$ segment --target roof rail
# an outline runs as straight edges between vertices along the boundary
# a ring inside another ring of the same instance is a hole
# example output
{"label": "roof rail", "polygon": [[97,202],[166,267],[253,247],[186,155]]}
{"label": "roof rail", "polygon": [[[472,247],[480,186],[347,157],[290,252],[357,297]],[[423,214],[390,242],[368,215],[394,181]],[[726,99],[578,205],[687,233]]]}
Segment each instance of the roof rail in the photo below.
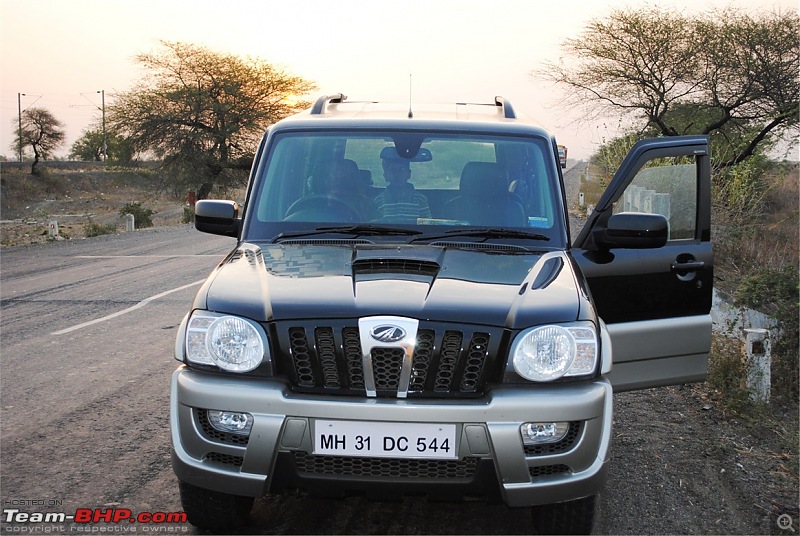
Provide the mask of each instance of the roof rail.
{"label": "roof rail", "polygon": [[313,115],[317,115],[325,113],[325,106],[329,103],[340,103],[346,100],[347,96],[341,93],[337,93],[332,95],[324,95],[318,98],[312,108],[310,113]]}
{"label": "roof rail", "polygon": [[504,117],[511,119],[516,119],[517,117],[512,106],[510,102],[506,101],[502,96],[495,96],[495,105],[502,108]]}

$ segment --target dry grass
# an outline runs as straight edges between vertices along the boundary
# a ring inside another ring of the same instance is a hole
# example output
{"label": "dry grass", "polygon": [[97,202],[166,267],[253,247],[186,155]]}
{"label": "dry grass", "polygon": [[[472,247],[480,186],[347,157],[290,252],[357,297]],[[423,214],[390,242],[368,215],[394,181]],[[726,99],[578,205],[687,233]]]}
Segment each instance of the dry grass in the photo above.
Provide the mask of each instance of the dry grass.
{"label": "dry grass", "polygon": [[0,177],[0,245],[5,246],[48,241],[48,225],[51,220],[58,221],[60,236],[70,239],[84,238],[88,230],[99,225],[121,231],[125,228],[119,213],[120,208],[131,202],[138,202],[154,211],[153,222],[156,227],[181,223],[184,201],[169,193],[160,177],[149,168],[103,168],[88,163],[85,168],[81,167],[66,170],[46,169],[41,177],[32,176],[24,169],[16,169],[10,166],[2,167]]}
{"label": "dry grass", "polygon": [[788,265],[797,266],[800,255],[800,222],[798,218],[798,203],[800,199],[800,191],[798,185],[798,168],[795,164],[792,169],[780,170],[765,176],[766,187],[760,208],[760,214],[750,218],[745,215],[732,221],[721,229],[715,244],[718,259],[717,266],[724,278],[729,278],[735,281],[746,275],[759,270],[770,269],[778,270]]}

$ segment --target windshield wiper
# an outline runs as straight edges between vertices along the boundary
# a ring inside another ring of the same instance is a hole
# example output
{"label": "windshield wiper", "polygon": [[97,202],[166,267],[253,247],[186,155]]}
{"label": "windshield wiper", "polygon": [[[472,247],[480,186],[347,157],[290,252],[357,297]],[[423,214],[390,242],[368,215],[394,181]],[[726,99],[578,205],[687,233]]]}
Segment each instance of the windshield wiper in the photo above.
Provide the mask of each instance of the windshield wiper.
{"label": "windshield wiper", "polygon": [[375,236],[395,236],[400,235],[409,236],[422,234],[421,231],[395,227],[388,227],[376,225],[348,225],[346,226],[332,226],[318,227],[310,231],[298,231],[281,233],[274,237],[271,242],[276,243],[286,239],[327,234],[331,233],[348,234],[355,236],[362,236],[366,235]]}
{"label": "windshield wiper", "polygon": [[474,237],[487,239],[492,238],[512,238],[548,241],[551,239],[547,236],[542,234],[514,229],[496,228],[471,228],[469,229],[456,229],[447,231],[440,235],[418,237],[409,241],[409,243],[424,240],[433,240],[442,238],[463,237]]}

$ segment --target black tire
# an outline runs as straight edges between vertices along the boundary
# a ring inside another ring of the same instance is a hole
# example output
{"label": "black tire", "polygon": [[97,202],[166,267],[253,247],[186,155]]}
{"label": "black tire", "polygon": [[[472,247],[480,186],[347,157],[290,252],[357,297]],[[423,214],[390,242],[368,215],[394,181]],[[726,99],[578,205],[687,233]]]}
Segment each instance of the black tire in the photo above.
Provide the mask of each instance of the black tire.
{"label": "black tire", "polygon": [[533,524],[538,533],[543,534],[590,534],[594,523],[596,497],[595,495],[576,500],[532,507],[532,516]]}
{"label": "black tire", "polygon": [[201,529],[232,529],[240,527],[247,523],[255,498],[234,495],[205,489],[183,482],[179,482],[180,496],[183,510],[187,515],[188,522]]}

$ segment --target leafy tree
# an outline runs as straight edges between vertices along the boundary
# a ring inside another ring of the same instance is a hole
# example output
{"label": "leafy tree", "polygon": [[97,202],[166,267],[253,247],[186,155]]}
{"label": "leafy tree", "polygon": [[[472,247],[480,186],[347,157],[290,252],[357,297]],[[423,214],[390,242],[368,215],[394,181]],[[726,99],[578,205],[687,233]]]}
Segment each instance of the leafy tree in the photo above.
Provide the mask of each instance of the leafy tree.
{"label": "leafy tree", "polygon": [[598,114],[610,112],[628,117],[642,134],[671,136],[685,134],[704,134],[710,136],[714,145],[713,155],[717,166],[726,168],[744,161],[781,139],[795,139],[798,128],[800,53],[800,20],[796,12],[751,15],[732,9],[693,17],[653,8],[617,10],[605,19],[592,21],[578,38],[565,40],[564,48],[573,61],[549,64],[536,74],[570,88],[571,103]]}
{"label": "leafy tree", "polygon": [[107,131],[105,136],[101,128],[94,127],[86,129],[80,138],[73,143],[69,156],[76,159],[84,161],[103,161],[104,145],[107,159],[123,162],[130,162],[133,158],[133,153],[131,145],[128,141],[121,136],[115,133]]}
{"label": "leafy tree", "polygon": [[16,133],[15,140],[11,146],[15,150],[20,147],[29,147],[33,150],[34,158],[31,167],[31,174],[38,175],[36,167],[40,159],[47,158],[49,154],[63,143],[65,136],[62,123],[55,118],[49,111],[43,108],[34,107],[24,110],[19,119],[12,122]]}
{"label": "leafy tree", "polygon": [[315,88],[313,83],[287,73],[261,60],[214,52],[194,45],[172,42],[162,42],[164,50],[159,53],[138,55],[137,60],[148,74],[136,88],[118,95],[107,114],[107,122],[114,131],[121,133],[131,142],[134,151],[151,154],[162,159],[164,168],[177,182],[176,186],[196,191],[199,199],[207,197],[214,187],[225,189],[243,183],[259,139],[268,125],[307,106],[306,102],[297,99]]}

